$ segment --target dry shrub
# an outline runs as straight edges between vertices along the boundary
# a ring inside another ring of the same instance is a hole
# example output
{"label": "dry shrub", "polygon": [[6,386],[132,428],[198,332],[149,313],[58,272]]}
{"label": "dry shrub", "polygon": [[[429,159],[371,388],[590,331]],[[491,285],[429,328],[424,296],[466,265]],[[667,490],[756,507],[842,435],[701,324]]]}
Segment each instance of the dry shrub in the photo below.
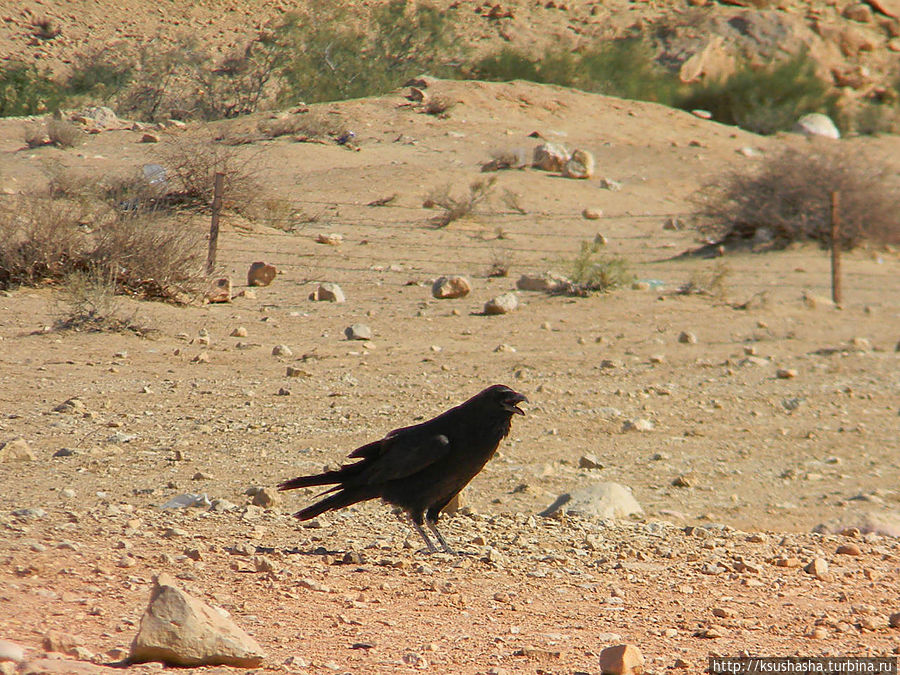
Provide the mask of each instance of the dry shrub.
{"label": "dry shrub", "polygon": [[350,133],[343,121],[339,116],[327,113],[317,112],[307,112],[269,119],[260,121],[258,127],[260,133],[269,138],[284,136],[292,136],[299,141],[322,141],[347,137]]}
{"label": "dry shrub", "polygon": [[619,257],[598,255],[603,245],[595,239],[594,241],[582,241],[579,252],[570,265],[571,272],[570,276],[572,284],[565,292],[571,295],[585,295],[595,291],[610,291],[624,286],[631,283],[635,278],[626,259]]}
{"label": "dry shrub", "polygon": [[87,211],[84,202],[68,198],[53,198],[47,195],[27,195],[0,211],[0,288],[43,283],[67,284],[66,279],[80,273],[97,275],[97,270],[109,271],[117,292],[139,297],[175,301],[184,301],[201,293],[204,287],[205,238],[202,228],[188,226],[173,219],[140,212],[107,209],[98,211]]}
{"label": "dry shrub", "polygon": [[51,144],[63,148],[70,148],[74,147],[82,142],[84,138],[84,132],[71,122],[63,119],[52,118],[47,124],[47,135]]}
{"label": "dry shrub", "polygon": [[24,140],[28,148],[36,148],[49,144],[49,139],[45,124],[38,122],[29,122],[25,127]]}
{"label": "dry shrub", "polygon": [[256,155],[244,153],[240,147],[229,146],[211,139],[182,139],[164,145],[161,151],[161,163],[167,171],[168,187],[167,197],[172,204],[178,204],[195,209],[206,209],[211,205],[214,193],[215,173],[224,173],[223,200],[225,206],[239,212],[247,210],[260,193]]}
{"label": "dry shrub", "polygon": [[458,197],[452,195],[449,186],[444,186],[431,192],[425,202],[426,207],[436,207],[442,209],[443,213],[433,217],[429,222],[436,227],[446,227],[451,223],[468,215],[481,203],[488,199],[495,185],[496,178],[492,176],[485,180],[477,180],[470,184],[468,193]]}
{"label": "dry shrub", "polygon": [[712,269],[695,270],[687,281],[679,287],[678,293],[684,295],[696,294],[710,296],[718,300],[724,300],[728,295],[728,281],[734,271],[728,264],[718,260]]}
{"label": "dry shrub", "polygon": [[52,200],[27,195],[17,198],[0,210],[0,288],[6,288],[16,284],[34,285],[48,279],[58,279],[78,269],[90,248],[90,243],[80,225],[83,213],[80,206],[67,200]]}
{"label": "dry shrub", "polygon": [[694,196],[698,206],[699,228],[702,233],[726,244],[747,243],[763,248],[781,248],[795,241],[813,240],[825,245],[831,244],[831,192],[839,192],[842,247],[851,248],[865,240],[877,243],[900,243],[900,194],[896,178],[871,158],[844,152],[839,148],[823,147],[805,152],[790,150],[766,160],[754,174],[735,171],[715,179]]}
{"label": "dry shrub", "polygon": [[422,109],[427,114],[443,118],[449,117],[449,111],[456,105],[456,101],[441,95],[437,95],[427,100],[424,104]]}

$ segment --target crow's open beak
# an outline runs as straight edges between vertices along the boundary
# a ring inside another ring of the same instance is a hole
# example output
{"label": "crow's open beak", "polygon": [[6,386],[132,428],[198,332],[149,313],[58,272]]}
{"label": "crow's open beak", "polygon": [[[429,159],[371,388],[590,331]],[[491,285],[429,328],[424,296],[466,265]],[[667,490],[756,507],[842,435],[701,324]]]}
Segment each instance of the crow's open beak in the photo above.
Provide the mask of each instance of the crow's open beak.
{"label": "crow's open beak", "polygon": [[528,402],[528,399],[523,395],[513,391],[504,402],[503,405],[505,409],[512,413],[522,415],[526,415],[521,409],[517,407],[517,404],[524,402]]}

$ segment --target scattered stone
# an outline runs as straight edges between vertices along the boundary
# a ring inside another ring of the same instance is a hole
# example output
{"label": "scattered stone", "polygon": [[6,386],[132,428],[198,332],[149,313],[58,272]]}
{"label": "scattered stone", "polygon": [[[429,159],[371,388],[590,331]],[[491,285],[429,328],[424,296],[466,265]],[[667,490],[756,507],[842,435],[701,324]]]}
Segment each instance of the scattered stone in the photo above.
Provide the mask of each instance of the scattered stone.
{"label": "scattered stone", "polygon": [[346,299],[342,290],[338,284],[329,282],[325,282],[318,285],[316,289],[310,294],[309,299],[315,301],[325,301],[339,303],[344,303]]}
{"label": "scattered stone", "polygon": [[595,165],[595,160],[593,156],[590,152],[584,150],[576,149],[565,164],[562,172],[565,177],[576,179],[589,179],[594,175]]}
{"label": "scattered stone", "polygon": [[613,482],[602,482],[561,495],[539,515],[546,517],[562,512],[605,519],[625,518],[632,515],[639,515],[643,513],[643,509],[634,497],[629,487]]}
{"label": "scattered stone", "polygon": [[533,154],[532,167],[545,171],[558,172],[563,171],[565,166],[569,159],[569,152],[561,145],[553,143],[543,143],[536,147]]}
{"label": "scattered stone", "polygon": [[894,18],[900,18],[900,0],[865,0],[870,5],[877,11],[887,16]]}
{"label": "scattered stone", "polygon": [[73,121],[81,122],[86,126],[89,131],[98,131],[123,128],[123,124],[116,114],[111,108],[103,106],[95,106],[84,109],[72,116]]}
{"label": "scattered stone", "polygon": [[194,363],[209,363],[210,359],[208,352],[204,351],[196,355],[191,361]]}
{"label": "scattered stone", "polygon": [[682,331],[678,337],[678,342],[684,344],[697,344],[697,338],[695,334],[691,332],[687,331]]}
{"label": "scattered stone", "polygon": [[604,177],[600,179],[599,184],[600,187],[611,191],[621,191],[621,183]]}
{"label": "scattered stone", "polygon": [[372,330],[367,324],[357,323],[346,328],[344,332],[347,340],[358,340],[363,341],[372,339]]}
{"label": "scattered stone", "polygon": [[544,292],[553,293],[562,291],[571,284],[570,280],[559,275],[550,272],[546,272],[541,274],[523,274],[518,280],[516,285],[519,290]]}
{"label": "scattered stone", "polygon": [[267,487],[261,487],[253,496],[251,502],[253,505],[265,508],[270,508],[280,501],[280,497],[277,491]]}
{"label": "scattered stone", "polygon": [[134,663],[160,661],[168,665],[193,667],[211,665],[223,665],[244,668],[258,668],[265,657],[258,643],[222,613],[181,590],[173,578],[166,574],[160,574],[155,578],[149,604],[141,619],[139,631],[132,644],[129,659]]}
{"label": "scattered stone", "polygon": [[596,469],[602,469],[603,466],[599,459],[593,454],[583,454],[579,459],[579,468]]}
{"label": "scattered stone", "polygon": [[172,498],[160,506],[159,508],[164,510],[185,508],[198,507],[210,507],[211,503],[208,496],[205,494],[186,493]]}
{"label": "scattered stone", "polygon": [[892,628],[900,628],[900,612],[894,612],[889,617],[889,626]]}
{"label": "scattered stone", "polygon": [[438,299],[451,299],[464,297],[470,293],[471,289],[471,284],[467,278],[459,275],[453,275],[451,276],[442,276],[435,280],[432,285],[432,296]]}
{"label": "scattered stone", "polygon": [[653,422],[644,418],[639,418],[632,420],[626,420],[623,424],[622,428],[623,432],[627,432],[631,431],[642,432],[652,431],[654,428]]}
{"label": "scattered stone", "polygon": [[462,497],[462,493],[457,493],[442,510],[442,513],[450,515],[457,513],[462,508],[466,505],[466,500]]}
{"label": "scattered stone", "polygon": [[795,369],[787,368],[789,369],[776,369],[776,377],[779,379],[792,379],[797,377],[798,371]]}
{"label": "scattered stone", "polygon": [[808,308],[813,309],[829,308],[833,310],[836,306],[834,302],[829,298],[812,294],[808,292],[804,292],[802,296],[802,301]]}
{"label": "scattered stone", "polygon": [[778,567],[789,568],[797,568],[802,565],[801,561],[795,557],[782,557],[774,560],[774,564]]}
{"label": "scattered stone", "polygon": [[25,461],[35,461],[35,456],[28,442],[22,437],[18,437],[0,445],[0,463],[7,463]]}
{"label": "scattered stone", "polygon": [[307,578],[298,580],[297,585],[301,587],[312,591],[324,593],[331,593],[331,589],[327,586],[315,580]]}
{"label": "scattered stone", "polygon": [[828,638],[828,633],[827,629],[823,626],[815,626],[810,632],[807,636],[813,639],[823,640]]}
{"label": "scattered stone", "polygon": [[644,657],[637,646],[630,644],[624,644],[605,648],[599,654],[599,664],[601,673],[605,675],[642,675],[644,665]]}
{"label": "scattered stone", "polygon": [[601,218],[603,214],[603,210],[596,208],[587,207],[583,209],[581,214],[584,219],[589,220],[597,220]]}
{"label": "scattered stone", "polygon": [[851,543],[841,545],[837,548],[836,553],[841,555],[856,556],[861,556],[861,550],[859,546],[855,544]]}
{"label": "scattered stone", "polygon": [[149,132],[144,132],[140,140],[141,143],[156,143],[160,142],[160,135],[155,133]]}
{"label": "scattered stone", "polygon": [[289,358],[293,356],[293,352],[288,346],[283,344],[279,344],[272,348],[272,355],[278,357],[282,357]]}
{"label": "scattered stone", "polygon": [[46,633],[42,640],[42,646],[45,651],[73,655],[76,647],[82,645],[82,640],[77,636],[59,631],[51,630]]}
{"label": "scattered stone", "polygon": [[232,282],[230,277],[222,277],[213,281],[210,289],[207,293],[206,299],[210,303],[227,303],[231,302],[232,296]]}
{"label": "scattered stone", "polygon": [[499,295],[487,301],[484,306],[484,314],[491,315],[496,315],[505,314],[514,311],[518,306],[518,298],[514,293],[510,292]]}
{"label": "scattered stone", "polygon": [[236,337],[243,338],[248,336],[248,330],[243,326],[239,326],[234,328],[230,334],[231,337]]}
{"label": "scattered stone", "polygon": [[869,339],[861,337],[853,337],[849,343],[849,346],[851,350],[859,352],[871,352],[873,349],[871,341]]}
{"label": "scattered stone", "polygon": [[811,113],[803,116],[798,120],[794,127],[794,131],[809,136],[819,136],[836,140],[840,138],[840,133],[833,121],[826,115],[819,113]]}
{"label": "scattered stone", "polygon": [[826,560],[822,558],[814,558],[804,569],[806,572],[821,581],[829,581],[833,578],[829,571],[828,565]]}
{"label": "scattered stone", "polygon": [[266,286],[270,285],[277,275],[277,270],[274,266],[261,261],[257,261],[252,263],[248,271],[247,280],[248,286]]}
{"label": "scattered stone", "polygon": [[286,371],[286,377],[312,377],[312,374],[300,368],[292,366],[287,366]]}
{"label": "scattered stone", "polygon": [[694,487],[693,483],[687,476],[681,475],[673,480],[671,484],[675,487],[685,488],[689,488]]}
{"label": "scattered stone", "polygon": [[333,246],[339,246],[343,241],[343,235],[336,233],[319,233],[316,237],[316,242],[322,244]]}
{"label": "scattered stone", "polygon": [[8,662],[21,663],[25,657],[25,648],[13,642],[2,639],[0,639],[0,662]]}

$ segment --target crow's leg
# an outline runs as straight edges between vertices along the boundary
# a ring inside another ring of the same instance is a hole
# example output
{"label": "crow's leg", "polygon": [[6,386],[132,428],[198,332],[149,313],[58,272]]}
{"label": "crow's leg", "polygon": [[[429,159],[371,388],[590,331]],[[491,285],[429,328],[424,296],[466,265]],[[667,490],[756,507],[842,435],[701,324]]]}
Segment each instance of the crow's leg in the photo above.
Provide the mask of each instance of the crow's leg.
{"label": "crow's leg", "polygon": [[[429,553],[436,553],[438,550],[422,528],[420,523],[412,516],[408,514],[408,519],[410,523],[415,530],[422,538],[426,544]],[[438,536],[443,544],[443,541],[438,533]]]}
{"label": "crow's leg", "polygon": [[435,535],[442,546],[445,552],[456,555],[457,553],[445,540],[437,528],[435,520],[426,516],[425,521],[426,524]]}

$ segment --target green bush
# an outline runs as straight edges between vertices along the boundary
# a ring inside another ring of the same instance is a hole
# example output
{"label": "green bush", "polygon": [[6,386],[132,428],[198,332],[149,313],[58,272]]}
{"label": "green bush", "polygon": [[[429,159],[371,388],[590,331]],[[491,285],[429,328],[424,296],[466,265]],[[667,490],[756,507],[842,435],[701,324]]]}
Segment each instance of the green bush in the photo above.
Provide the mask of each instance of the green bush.
{"label": "green bush", "polygon": [[0,117],[35,115],[58,110],[64,97],[63,88],[51,78],[48,73],[40,70],[34,65],[14,61],[0,66]]}
{"label": "green bush", "polygon": [[758,134],[772,134],[780,130],[790,129],[803,114],[815,112],[833,112],[836,96],[829,92],[829,86],[816,75],[814,62],[804,53],[769,68],[761,69],[746,65],[724,81],[712,82],[696,85],[677,102],[677,106],[686,110],[701,109],[709,111],[715,120],[724,124],[735,125]]}
{"label": "green bush", "polygon": [[569,291],[573,294],[582,295],[595,291],[607,291],[622,287],[634,281],[635,277],[630,270],[628,262],[623,258],[604,255],[598,255],[602,245],[596,241],[581,241],[579,253],[571,264],[571,271],[570,275],[574,288]]}
{"label": "green bush", "polygon": [[599,47],[583,50],[564,50],[554,47],[535,59],[508,46],[484,57],[472,65],[468,76],[491,81],[508,81],[518,79],[575,88],[585,91],[632,99],[669,103],[674,99],[679,86],[676,79],[655,63],[649,45],[633,38],[609,41]]}
{"label": "green bush", "polygon": [[76,58],[72,69],[65,81],[65,91],[70,96],[81,96],[102,102],[106,102],[124,90],[133,80],[135,75],[133,59],[118,49],[99,49],[80,54]]}
{"label": "green bush", "polygon": [[454,39],[452,18],[430,5],[418,5],[409,9],[405,0],[393,0],[377,7],[367,16],[356,15],[341,4],[320,0],[311,4],[307,15],[293,14],[274,30],[274,39],[278,46],[278,73],[282,81],[278,98],[281,104],[292,104],[300,100],[311,103],[379,95],[398,87],[406,80],[425,71],[438,75],[450,73],[450,68],[438,59],[440,55],[451,61],[459,54],[459,41]]}

